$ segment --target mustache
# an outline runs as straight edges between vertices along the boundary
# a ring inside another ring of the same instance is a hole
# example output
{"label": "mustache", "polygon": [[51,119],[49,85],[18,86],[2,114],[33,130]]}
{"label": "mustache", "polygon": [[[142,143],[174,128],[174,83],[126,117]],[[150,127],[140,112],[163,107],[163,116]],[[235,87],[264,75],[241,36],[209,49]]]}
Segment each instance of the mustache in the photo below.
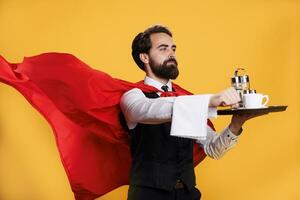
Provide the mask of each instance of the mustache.
{"label": "mustache", "polygon": [[177,60],[174,58],[170,58],[166,60],[165,60],[164,64],[166,64],[166,63],[171,61],[175,63],[177,65],[178,65]]}

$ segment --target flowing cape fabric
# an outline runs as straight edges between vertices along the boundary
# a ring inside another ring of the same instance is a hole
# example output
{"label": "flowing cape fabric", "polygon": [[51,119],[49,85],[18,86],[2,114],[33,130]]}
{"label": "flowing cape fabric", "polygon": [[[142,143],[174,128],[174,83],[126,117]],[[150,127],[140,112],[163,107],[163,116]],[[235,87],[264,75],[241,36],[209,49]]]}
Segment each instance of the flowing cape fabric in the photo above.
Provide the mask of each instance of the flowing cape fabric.
{"label": "flowing cape fabric", "polygon": [[[67,175],[76,200],[89,200],[94,199],[118,187],[129,183],[129,171],[131,163],[128,134],[127,129],[123,127],[120,119],[121,113],[119,105],[120,99],[123,93],[133,88],[139,88],[145,92],[158,92],[156,88],[145,85],[141,82],[133,83],[113,78],[107,74],[91,68],[87,65],[71,54],[59,53],[46,53],[31,57],[25,57],[22,63],[15,64],[10,63],[0,56],[0,81],[13,87],[21,93],[30,103],[35,108],[40,112],[52,127],[62,162]],[[195,166],[206,157],[202,148],[195,144],[194,147],[194,164]],[[175,95],[190,95],[191,93],[183,89],[174,83]],[[212,124],[208,119],[208,125],[213,128]],[[163,96],[169,96],[167,92]]]}

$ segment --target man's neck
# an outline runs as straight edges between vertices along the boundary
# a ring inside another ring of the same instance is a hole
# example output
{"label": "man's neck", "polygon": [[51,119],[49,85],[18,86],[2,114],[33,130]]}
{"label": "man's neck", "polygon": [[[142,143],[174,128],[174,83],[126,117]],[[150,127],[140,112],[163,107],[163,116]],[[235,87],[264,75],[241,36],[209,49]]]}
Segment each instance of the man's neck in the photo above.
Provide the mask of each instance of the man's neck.
{"label": "man's neck", "polygon": [[165,85],[170,81],[167,79],[160,78],[156,76],[153,74],[147,73],[146,75],[152,79],[153,79]]}

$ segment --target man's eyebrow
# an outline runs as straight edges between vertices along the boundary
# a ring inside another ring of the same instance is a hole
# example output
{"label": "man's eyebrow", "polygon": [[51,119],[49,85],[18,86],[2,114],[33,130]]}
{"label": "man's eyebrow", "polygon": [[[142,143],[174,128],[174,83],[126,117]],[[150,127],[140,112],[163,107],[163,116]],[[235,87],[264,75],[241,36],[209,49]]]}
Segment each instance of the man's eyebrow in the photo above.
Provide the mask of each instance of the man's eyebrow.
{"label": "man's eyebrow", "polygon": [[[170,45],[165,44],[161,44],[156,48],[164,47],[168,47]],[[172,45],[172,48],[176,48],[176,45]]]}
{"label": "man's eyebrow", "polygon": [[164,47],[168,47],[168,45],[166,44],[161,44],[156,48]]}

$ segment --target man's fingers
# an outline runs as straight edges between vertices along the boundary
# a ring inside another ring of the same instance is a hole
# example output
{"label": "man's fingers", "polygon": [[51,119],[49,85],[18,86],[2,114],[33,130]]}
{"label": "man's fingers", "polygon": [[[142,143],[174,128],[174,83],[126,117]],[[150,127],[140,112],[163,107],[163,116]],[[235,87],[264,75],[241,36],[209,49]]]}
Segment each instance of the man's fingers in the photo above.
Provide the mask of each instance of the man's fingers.
{"label": "man's fingers", "polygon": [[221,104],[219,105],[226,107],[224,106],[228,106],[232,105],[232,102],[229,97],[228,97],[224,94],[223,93],[220,97],[220,100]]}
{"label": "man's fingers", "polygon": [[229,96],[233,99],[233,101],[237,102],[241,101],[240,96],[236,90],[232,88],[228,91]]}
{"label": "man's fingers", "polygon": [[221,92],[215,95],[210,99],[213,100],[209,103],[214,107],[221,106],[226,107],[224,106],[229,106],[238,107],[238,102],[242,101],[241,100],[240,97],[238,93],[235,89],[231,87],[232,88],[228,88]]}
{"label": "man's fingers", "polygon": [[223,102],[222,106],[231,106],[237,104],[240,100],[238,93],[233,88],[229,88],[229,89],[224,90],[220,95],[221,102]]}
{"label": "man's fingers", "polygon": [[234,104],[230,107],[235,108],[239,108],[240,107],[239,103],[235,103],[237,104]]}
{"label": "man's fingers", "polygon": [[239,118],[243,121],[245,122],[246,121],[256,117],[262,116],[268,114],[268,112],[262,112],[264,113],[249,114],[242,114],[234,115],[235,118]]}
{"label": "man's fingers", "polygon": [[253,118],[264,115],[268,114],[270,112],[261,112],[263,113],[253,114],[250,116],[250,119]]}
{"label": "man's fingers", "polygon": [[232,88],[229,92],[231,94],[229,95],[233,97],[232,98],[236,100],[237,102],[241,101],[241,99],[239,94],[236,90]]}

